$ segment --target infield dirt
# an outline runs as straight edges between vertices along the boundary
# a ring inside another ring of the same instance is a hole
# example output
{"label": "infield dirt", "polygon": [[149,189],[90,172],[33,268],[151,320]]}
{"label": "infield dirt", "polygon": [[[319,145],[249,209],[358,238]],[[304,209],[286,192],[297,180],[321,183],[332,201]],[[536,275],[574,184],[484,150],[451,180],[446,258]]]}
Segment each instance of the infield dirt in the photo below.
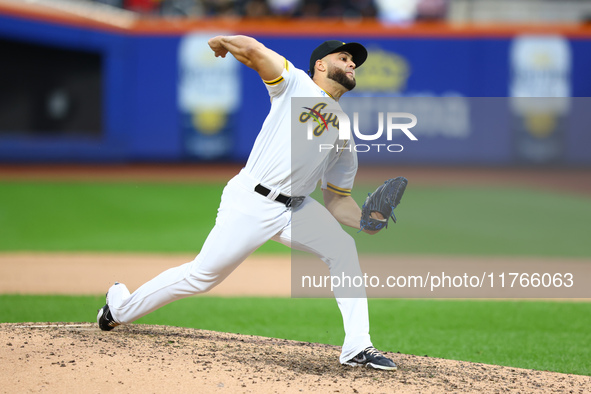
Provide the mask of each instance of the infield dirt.
{"label": "infield dirt", "polygon": [[111,332],[101,332],[95,324],[74,323],[32,324],[0,324],[0,337],[2,371],[0,386],[3,392],[73,392],[96,393],[100,392],[143,393],[171,392],[282,393],[316,392],[365,393],[515,392],[524,393],[587,393],[591,388],[591,383],[588,377],[398,354],[389,354],[399,365],[399,371],[389,372],[341,366],[338,362],[339,348],[334,346],[182,328],[139,325],[118,327]]}

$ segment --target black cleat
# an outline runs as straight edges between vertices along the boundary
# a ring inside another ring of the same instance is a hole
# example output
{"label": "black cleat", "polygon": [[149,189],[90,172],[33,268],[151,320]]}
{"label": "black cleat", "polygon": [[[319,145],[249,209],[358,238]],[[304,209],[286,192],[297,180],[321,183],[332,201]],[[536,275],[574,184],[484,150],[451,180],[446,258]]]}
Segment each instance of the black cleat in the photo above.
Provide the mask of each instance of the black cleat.
{"label": "black cleat", "polygon": [[115,322],[113,318],[108,305],[104,305],[101,309],[98,310],[97,319],[98,324],[101,330],[105,331],[109,331],[121,324],[116,322]]}
{"label": "black cleat", "polygon": [[344,363],[344,365],[357,366],[363,366],[370,367],[375,369],[388,370],[397,370],[396,364],[390,359],[382,355],[378,350],[373,347],[368,347],[354,357],[348,361]]}

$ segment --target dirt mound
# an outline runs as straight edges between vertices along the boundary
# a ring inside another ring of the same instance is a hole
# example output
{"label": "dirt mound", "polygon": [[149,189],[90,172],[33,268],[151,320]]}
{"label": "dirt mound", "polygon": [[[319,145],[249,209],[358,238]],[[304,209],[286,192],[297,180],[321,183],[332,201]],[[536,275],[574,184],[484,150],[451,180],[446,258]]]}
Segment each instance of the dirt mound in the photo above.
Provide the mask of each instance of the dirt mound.
{"label": "dirt mound", "polygon": [[398,363],[399,371],[389,372],[341,366],[338,362],[339,348],[335,346],[183,328],[140,325],[121,326],[110,332],[101,332],[96,324],[78,323],[22,324],[0,324],[0,363],[3,372],[0,376],[0,387],[7,392],[104,392],[229,392],[252,393],[347,392],[360,393],[393,392],[500,392],[511,391],[524,393],[543,392],[585,393],[591,390],[591,377],[546,372],[398,354],[388,354]]}

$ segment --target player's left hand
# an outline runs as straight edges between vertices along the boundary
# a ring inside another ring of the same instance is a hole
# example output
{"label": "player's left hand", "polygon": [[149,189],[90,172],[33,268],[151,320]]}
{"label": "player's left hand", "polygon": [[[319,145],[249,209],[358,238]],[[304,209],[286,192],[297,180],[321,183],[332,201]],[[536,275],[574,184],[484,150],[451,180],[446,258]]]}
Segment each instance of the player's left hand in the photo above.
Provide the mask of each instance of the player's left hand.
{"label": "player's left hand", "polygon": [[408,182],[406,178],[402,177],[390,179],[376,189],[375,193],[369,194],[362,208],[362,212],[360,225],[361,230],[368,232],[374,232],[386,228],[390,217],[396,224],[396,218],[394,215],[393,210],[398,206],[403,195]]}

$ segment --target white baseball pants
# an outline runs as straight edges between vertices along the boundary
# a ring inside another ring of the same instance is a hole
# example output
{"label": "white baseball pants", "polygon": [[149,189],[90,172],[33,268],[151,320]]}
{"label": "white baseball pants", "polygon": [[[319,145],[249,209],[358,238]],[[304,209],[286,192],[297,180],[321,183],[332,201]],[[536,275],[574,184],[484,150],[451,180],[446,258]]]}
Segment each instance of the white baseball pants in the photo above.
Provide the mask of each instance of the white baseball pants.
{"label": "white baseball pants", "polygon": [[[361,275],[355,243],[326,208],[308,196],[294,214],[282,204],[256,193],[253,189],[258,182],[243,171],[228,182],[223,192],[215,225],[206,240],[199,255],[191,262],[167,270],[143,285],[131,294],[123,285],[113,286],[109,291],[107,302],[115,321],[123,324],[130,323],[151,312],[173,301],[189,296],[206,292],[221,282],[254,251],[268,240],[272,239],[295,249],[314,253],[328,265],[331,275],[338,276],[344,271],[349,275]],[[372,346],[369,334],[369,324],[367,300],[363,289],[360,296],[354,298],[335,296],[343,318],[345,336],[340,361],[346,362],[368,346]]]}

